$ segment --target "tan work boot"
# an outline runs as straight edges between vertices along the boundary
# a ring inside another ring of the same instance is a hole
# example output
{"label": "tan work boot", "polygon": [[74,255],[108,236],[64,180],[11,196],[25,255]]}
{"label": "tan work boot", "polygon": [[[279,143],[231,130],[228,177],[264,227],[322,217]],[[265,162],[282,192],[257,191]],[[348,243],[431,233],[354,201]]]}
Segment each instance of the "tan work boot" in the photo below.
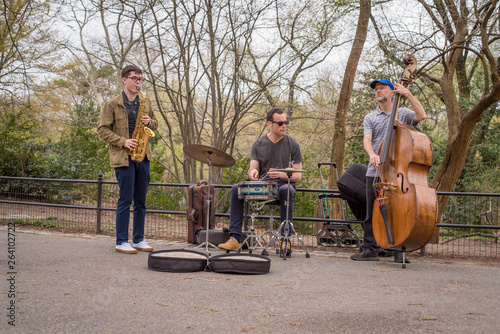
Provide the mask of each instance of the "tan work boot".
{"label": "tan work boot", "polygon": [[240,244],[234,237],[230,237],[230,239],[226,242],[217,246],[221,249],[222,249],[230,251],[235,251],[239,249],[241,245]]}
{"label": "tan work boot", "polygon": [[287,250],[286,251],[286,255],[287,257],[291,256],[292,251],[291,247],[291,243],[288,241],[289,242],[285,242],[281,241],[280,244],[280,256],[284,256],[283,255],[285,252],[285,243],[286,245]]}

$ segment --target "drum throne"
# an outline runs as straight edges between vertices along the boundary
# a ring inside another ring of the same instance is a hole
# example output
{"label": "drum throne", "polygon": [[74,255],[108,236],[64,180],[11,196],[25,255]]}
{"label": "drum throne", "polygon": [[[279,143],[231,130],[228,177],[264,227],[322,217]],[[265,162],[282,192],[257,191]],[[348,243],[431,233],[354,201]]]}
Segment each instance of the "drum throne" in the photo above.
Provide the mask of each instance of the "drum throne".
{"label": "drum throne", "polygon": [[[277,255],[278,253],[279,255],[278,232],[273,230],[274,216],[273,218],[274,206],[279,205],[279,201],[275,199],[263,201],[249,200],[245,199],[244,211],[245,227],[249,233],[241,244],[236,253],[240,253],[241,249],[246,245],[249,250],[249,253],[252,254],[252,251],[258,247],[263,248],[261,255],[267,256],[269,255],[267,248],[272,245],[276,248]],[[271,212],[269,219],[269,223],[270,229],[259,237],[258,238],[255,229],[255,220],[265,205],[269,205]],[[253,213],[249,214],[250,205]],[[248,218],[250,218],[250,226],[248,226]],[[261,243],[264,242],[265,246]]]}

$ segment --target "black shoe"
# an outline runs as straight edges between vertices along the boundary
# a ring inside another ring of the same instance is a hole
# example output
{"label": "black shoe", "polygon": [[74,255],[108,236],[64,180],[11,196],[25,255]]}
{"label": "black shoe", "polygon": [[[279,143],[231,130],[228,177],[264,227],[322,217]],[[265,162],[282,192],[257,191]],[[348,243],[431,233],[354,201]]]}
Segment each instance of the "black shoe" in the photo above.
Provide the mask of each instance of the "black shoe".
{"label": "black shoe", "polygon": [[395,255],[396,253],[397,252],[393,250],[389,250],[379,247],[381,248],[377,248],[377,252],[379,257],[391,257]]}
{"label": "black shoe", "polygon": [[[403,252],[397,252],[394,256],[394,262],[399,263],[403,263],[403,256]],[[405,253],[404,255],[405,260],[404,262],[406,263],[410,263],[410,261],[407,255]]]}
{"label": "black shoe", "polygon": [[379,259],[378,253],[370,250],[363,250],[362,252],[355,254],[354,253],[351,257],[352,260],[359,261],[378,261]]}

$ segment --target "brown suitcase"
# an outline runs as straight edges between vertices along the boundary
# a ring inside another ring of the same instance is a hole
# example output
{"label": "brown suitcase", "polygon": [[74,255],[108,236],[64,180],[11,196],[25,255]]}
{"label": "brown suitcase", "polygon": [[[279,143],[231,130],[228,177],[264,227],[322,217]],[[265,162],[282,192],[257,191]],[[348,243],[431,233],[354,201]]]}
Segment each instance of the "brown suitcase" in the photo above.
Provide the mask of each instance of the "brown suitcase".
{"label": "brown suitcase", "polygon": [[[188,206],[187,210],[188,232],[187,242],[191,243],[197,243],[197,235],[199,231],[207,228],[207,211],[208,185],[204,184],[200,184],[189,186],[188,189]],[[210,196],[211,201],[210,202],[210,229],[213,229],[215,225],[215,204],[214,197],[215,189],[213,185],[211,185]]]}

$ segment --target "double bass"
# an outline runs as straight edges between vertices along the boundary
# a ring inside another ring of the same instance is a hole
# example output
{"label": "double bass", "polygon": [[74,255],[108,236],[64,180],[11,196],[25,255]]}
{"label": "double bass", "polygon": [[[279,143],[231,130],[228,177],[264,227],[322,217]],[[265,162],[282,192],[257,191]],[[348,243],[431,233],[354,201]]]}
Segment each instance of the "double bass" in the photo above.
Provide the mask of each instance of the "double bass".
{"label": "double bass", "polygon": [[[428,243],[432,236],[437,225],[438,205],[436,190],[428,186],[428,172],[432,164],[432,143],[427,135],[398,120],[397,115],[400,99],[399,93],[395,93],[393,104],[384,140],[379,151],[380,160],[373,186],[375,193],[375,200],[372,219],[373,231],[375,239],[382,248],[398,250],[405,252],[420,249]],[[406,87],[414,76],[417,62],[414,56],[408,54],[403,60],[406,67],[401,75],[399,83]]]}

